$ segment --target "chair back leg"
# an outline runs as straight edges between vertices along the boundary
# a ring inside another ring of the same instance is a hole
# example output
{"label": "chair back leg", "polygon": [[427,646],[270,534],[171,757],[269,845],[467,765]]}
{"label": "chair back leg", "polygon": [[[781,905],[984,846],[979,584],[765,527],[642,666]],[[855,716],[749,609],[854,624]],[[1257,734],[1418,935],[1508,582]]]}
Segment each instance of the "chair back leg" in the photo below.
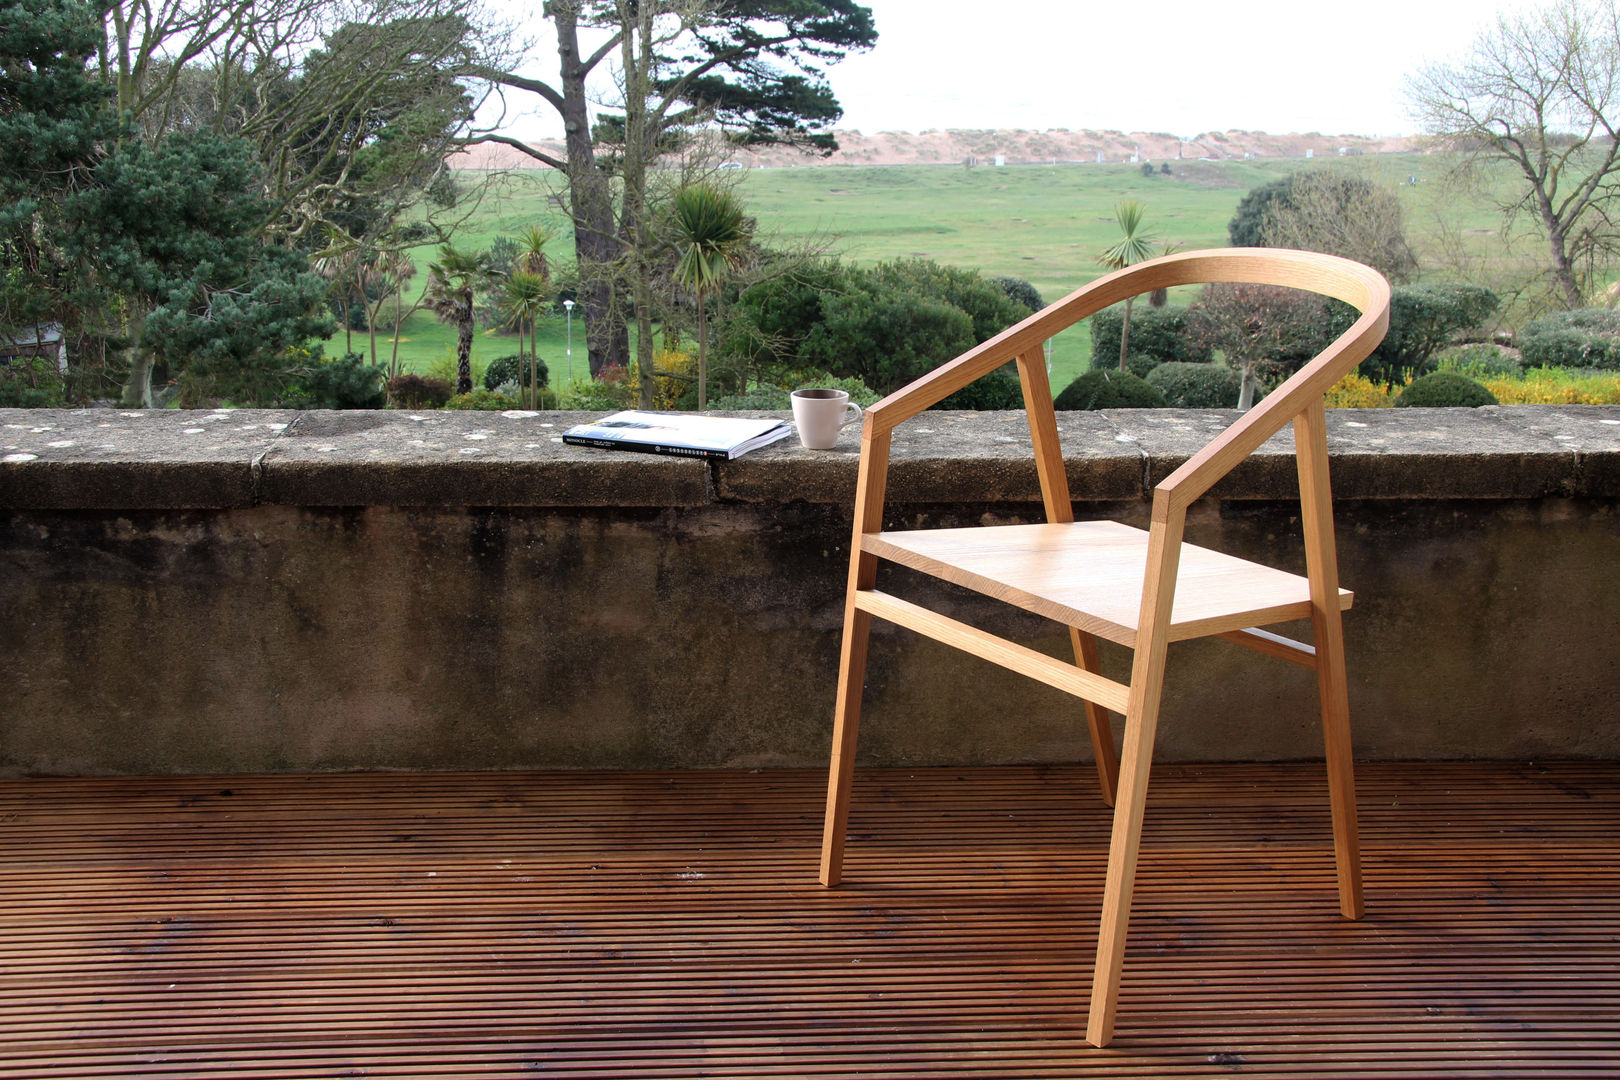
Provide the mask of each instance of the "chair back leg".
{"label": "chair back leg", "polygon": [[[1114,745],[1110,712],[1100,704],[1088,700],[1084,703],[1102,800],[1108,806],[1114,806],[1118,781],[1119,765]],[[1100,672],[1100,664],[1097,637],[1072,627],[1070,633],[1077,665],[1087,671]]]}

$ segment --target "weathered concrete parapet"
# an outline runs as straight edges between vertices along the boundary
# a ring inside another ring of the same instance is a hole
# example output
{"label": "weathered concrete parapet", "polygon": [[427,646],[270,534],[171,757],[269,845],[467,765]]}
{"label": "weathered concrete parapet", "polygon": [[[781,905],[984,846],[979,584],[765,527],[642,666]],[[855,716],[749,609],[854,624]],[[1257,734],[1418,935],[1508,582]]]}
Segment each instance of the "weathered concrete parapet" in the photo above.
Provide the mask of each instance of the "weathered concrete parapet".
{"label": "weathered concrete parapet", "polygon": [[[0,773],[808,765],[826,760],[859,438],[850,428],[834,451],[808,452],[790,440],[720,464],[564,446],[560,433],[588,414],[0,411]],[[1358,599],[1346,622],[1358,753],[1374,757],[1620,757],[1620,411],[1620,407],[1518,406],[1472,410],[1335,411],[1328,414],[1341,568]],[[1070,698],[880,624],[869,665],[864,760],[901,764],[1074,760],[1088,753],[1079,710]],[[1309,673],[1214,642],[1177,645],[1158,750],[1165,760],[1308,757],[1319,752]],[[904,527],[1039,519],[1038,491],[1022,413],[926,413],[897,430],[887,514]],[[1145,519],[1151,488],[1234,417],[1211,411],[1122,411],[1060,415],[1071,489],[1081,515]],[[1295,569],[1301,558],[1291,448],[1286,433],[1263,448],[1193,510],[1189,539]],[[928,591],[959,616],[1061,654],[1067,639],[1050,623],[887,569],[886,588]],[[1110,650],[1104,666],[1121,676],[1129,655]]]}
{"label": "weathered concrete parapet", "polygon": [[[807,451],[790,438],[731,462],[713,463],[566,446],[561,433],[593,413],[181,411],[0,410],[0,508],[114,509],[254,506],[435,506],[694,507],[711,503],[805,502],[843,504],[852,497],[859,438],[851,428],[833,451]],[[1328,414],[1336,499],[1613,497],[1620,493],[1620,406],[1516,406],[1441,410],[1335,410]],[[895,503],[1031,502],[1039,499],[1023,413],[927,413],[896,430],[889,499]],[[1059,414],[1072,495],[1079,502],[1145,499],[1154,486],[1237,417],[1223,410],[1121,410]],[[1225,499],[1286,499],[1295,493],[1291,437],[1285,432],[1261,448],[1212,494]]]}

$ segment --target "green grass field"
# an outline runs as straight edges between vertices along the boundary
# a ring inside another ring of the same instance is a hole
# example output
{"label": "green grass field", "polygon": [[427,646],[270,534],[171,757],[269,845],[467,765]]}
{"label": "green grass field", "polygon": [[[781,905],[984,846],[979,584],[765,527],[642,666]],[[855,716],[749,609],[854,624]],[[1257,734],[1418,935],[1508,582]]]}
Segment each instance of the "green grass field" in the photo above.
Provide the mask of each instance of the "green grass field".
{"label": "green grass field", "polygon": [[[1113,206],[1124,197],[1146,202],[1148,228],[1159,237],[1184,249],[1227,245],[1227,223],[1248,190],[1302,168],[1351,167],[1388,184],[1402,195],[1408,233],[1428,279],[1468,278],[1489,285],[1516,272],[1517,261],[1537,254],[1525,239],[1503,238],[1492,192],[1461,193],[1443,180],[1451,161],[1440,155],[1405,154],[1353,158],[1279,159],[1222,162],[1172,161],[1170,175],[1143,176],[1138,166],[1120,164],[982,167],[940,166],[817,166],[749,170],[739,179],[741,195],[766,244],[812,243],[853,262],[917,256],[980,270],[986,276],[1013,275],[1032,282],[1050,302],[1104,273],[1095,258],[1117,235]],[[552,202],[560,178],[547,170],[506,175],[490,186],[457,234],[458,245],[479,248],[538,224],[554,228],[553,257],[571,262],[572,244],[567,218]],[[454,330],[420,311],[404,323],[400,351],[407,370],[443,370],[454,364]],[[1060,388],[1083,369],[1089,360],[1089,338],[1083,327],[1062,334],[1053,347],[1053,384]],[[552,367],[554,386],[566,377],[564,319],[540,327],[540,353]],[[515,350],[515,338],[480,328],[474,354],[477,365]],[[575,374],[585,371],[584,329],[577,317],[574,326]],[[422,271],[412,284],[418,294],[436,250],[429,246],[414,253]]]}

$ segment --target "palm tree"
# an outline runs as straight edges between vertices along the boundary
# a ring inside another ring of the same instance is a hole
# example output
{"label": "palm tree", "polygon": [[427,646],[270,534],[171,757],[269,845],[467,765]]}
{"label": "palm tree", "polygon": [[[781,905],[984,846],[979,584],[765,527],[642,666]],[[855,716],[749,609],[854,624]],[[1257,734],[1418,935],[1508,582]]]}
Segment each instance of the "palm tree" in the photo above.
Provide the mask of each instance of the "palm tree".
{"label": "palm tree", "polygon": [[525,327],[528,331],[530,347],[525,407],[540,408],[535,321],[550,299],[550,289],[548,279],[539,273],[524,269],[513,269],[502,285],[502,299],[509,314],[509,322],[517,327],[520,365],[524,354],[523,347]]}
{"label": "palm tree", "polygon": [[733,192],[707,183],[695,183],[682,188],[675,196],[673,222],[676,245],[680,258],[675,271],[676,281],[696,295],[698,319],[698,409],[706,408],[707,344],[705,317],[706,297],[721,285],[727,273],[736,268],[751,233],[751,223]]}
{"label": "palm tree", "polygon": [[472,381],[470,356],[475,325],[474,298],[476,292],[492,283],[499,275],[491,266],[484,251],[466,252],[446,243],[440,249],[439,261],[429,264],[429,277],[426,293],[428,306],[442,322],[456,326],[458,333],[457,358],[457,395],[472,391]]}
{"label": "palm tree", "polygon": [[[1098,261],[1110,270],[1120,270],[1153,257],[1152,246],[1158,239],[1147,234],[1143,228],[1145,204],[1138,200],[1121,200],[1116,206],[1116,219],[1124,235],[1098,257]],[[1126,371],[1131,312],[1134,297],[1126,299],[1121,334],[1119,370]]]}
{"label": "palm tree", "polygon": [[537,275],[544,281],[549,281],[550,275],[549,263],[544,251],[545,246],[553,238],[553,232],[549,227],[531,226],[518,237],[519,254],[514,267]]}
{"label": "palm tree", "polygon": [[394,299],[394,327],[392,352],[389,365],[389,376],[393,377],[399,375],[399,362],[398,353],[400,334],[404,316],[402,300],[405,287],[418,271],[418,267],[405,250],[394,250],[386,254],[386,270],[392,285],[391,291]]}
{"label": "palm tree", "polygon": [[345,238],[334,234],[328,247],[311,258],[310,265],[312,272],[331,284],[331,291],[338,303],[341,311],[341,319],[345,334],[345,352],[352,352],[352,331],[349,314],[355,253],[353,246],[345,242]]}

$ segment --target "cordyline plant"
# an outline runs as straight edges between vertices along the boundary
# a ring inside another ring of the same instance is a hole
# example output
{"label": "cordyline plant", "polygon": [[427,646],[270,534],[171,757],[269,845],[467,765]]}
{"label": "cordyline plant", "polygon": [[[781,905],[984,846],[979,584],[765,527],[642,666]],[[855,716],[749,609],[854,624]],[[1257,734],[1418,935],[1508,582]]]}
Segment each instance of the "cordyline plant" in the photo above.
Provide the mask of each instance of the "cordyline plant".
{"label": "cordyline plant", "polygon": [[[1159,239],[1146,233],[1144,225],[1145,204],[1138,200],[1121,200],[1116,206],[1116,219],[1123,235],[1098,257],[1098,262],[1111,270],[1120,270],[1151,258]],[[1127,371],[1127,361],[1131,311],[1134,297],[1126,298],[1121,335],[1119,370]]]}
{"label": "cordyline plant", "polygon": [[706,408],[707,344],[705,303],[708,295],[718,290],[728,273],[737,267],[751,236],[751,223],[733,192],[705,183],[693,183],[676,192],[673,207],[673,228],[675,245],[680,254],[675,273],[676,281],[696,295],[698,322],[698,409]]}

